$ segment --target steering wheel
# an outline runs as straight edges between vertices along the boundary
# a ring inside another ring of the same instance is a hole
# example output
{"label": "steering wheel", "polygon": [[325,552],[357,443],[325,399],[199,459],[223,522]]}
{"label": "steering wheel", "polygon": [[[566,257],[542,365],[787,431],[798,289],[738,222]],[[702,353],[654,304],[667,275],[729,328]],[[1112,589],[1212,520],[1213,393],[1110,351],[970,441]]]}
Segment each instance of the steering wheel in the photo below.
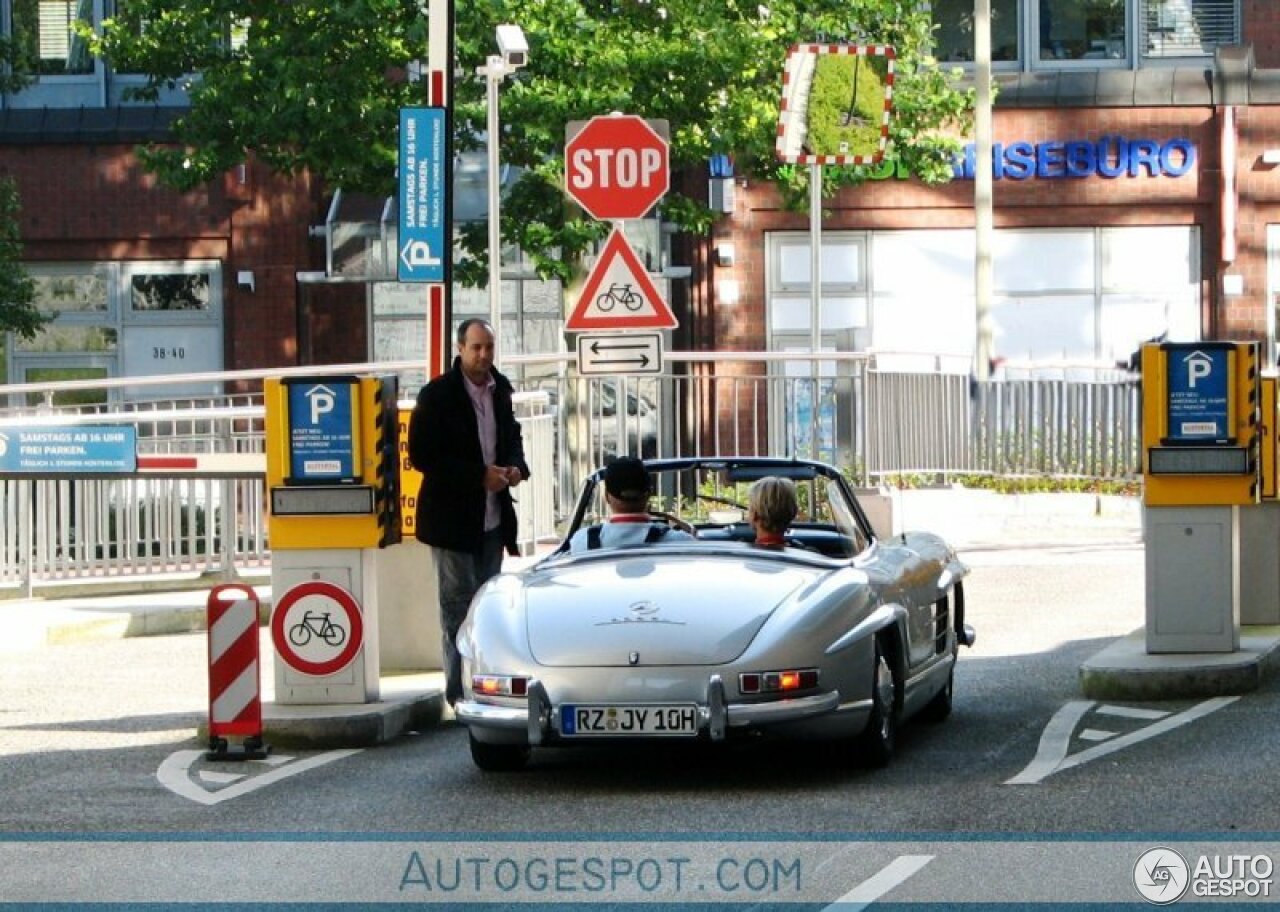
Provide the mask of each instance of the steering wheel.
{"label": "steering wheel", "polygon": [[697,537],[697,531],[693,525],[686,521],[672,514],[663,511],[655,510],[650,510],[649,515],[656,520],[664,522],[672,528],[685,532],[694,537]]}

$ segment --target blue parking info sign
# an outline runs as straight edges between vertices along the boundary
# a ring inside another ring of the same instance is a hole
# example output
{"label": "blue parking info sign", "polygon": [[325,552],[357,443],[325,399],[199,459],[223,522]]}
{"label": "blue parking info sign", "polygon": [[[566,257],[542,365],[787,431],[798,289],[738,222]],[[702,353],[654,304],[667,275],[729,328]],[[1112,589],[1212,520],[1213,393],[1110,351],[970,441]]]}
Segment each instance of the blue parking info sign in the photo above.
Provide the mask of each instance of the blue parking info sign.
{"label": "blue parking info sign", "polygon": [[1202,343],[1198,344],[1168,344],[1164,346],[1168,400],[1167,428],[1168,436],[1163,442],[1167,444],[1231,444],[1230,419],[1230,355],[1234,348],[1232,343]]}
{"label": "blue parking info sign", "polygon": [[88,475],[134,473],[137,469],[137,435],[134,426],[36,426],[20,427],[0,427],[0,474],[57,474]]}
{"label": "blue parking info sign", "polygon": [[332,484],[353,483],[359,480],[358,463],[358,379],[353,377],[286,379],[288,411],[289,469],[286,484]]}
{"label": "blue parking info sign", "polygon": [[400,109],[399,166],[399,199],[397,276],[400,282],[444,282],[445,257],[451,254],[451,248],[446,246],[445,228],[446,158],[445,109],[421,107]]}

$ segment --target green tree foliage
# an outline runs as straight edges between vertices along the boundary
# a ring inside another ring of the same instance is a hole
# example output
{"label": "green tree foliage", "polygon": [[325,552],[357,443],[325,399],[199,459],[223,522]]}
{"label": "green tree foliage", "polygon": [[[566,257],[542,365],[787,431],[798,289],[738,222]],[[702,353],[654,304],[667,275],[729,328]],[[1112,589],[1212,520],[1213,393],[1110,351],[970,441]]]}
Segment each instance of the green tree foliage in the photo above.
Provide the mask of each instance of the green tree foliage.
{"label": "green tree foliage", "polygon": [[25,338],[33,338],[47,320],[34,306],[35,291],[33,282],[21,265],[22,247],[18,230],[19,198],[15,182],[9,178],[0,178],[0,332],[12,331]]}
{"label": "green tree foliage", "polygon": [[[955,91],[926,53],[932,26],[925,4],[881,0],[456,0],[455,138],[459,150],[478,146],[484,126],[484,85],[474,72],[495,49],[494,26],[508,22],[521,25],[530,43],[529,66],[501,86],[503,161],[525,169],[504,204],[503,239],[526,249],[543,275],[568,276],[570,262],[606,228],[567,207],[562,190],[565,123],[615,111],[670,121],[673,165],[704,168],[709,154],[730,153],[740,175],[779,181],[795,200],[804,201],[807,170],[777,165],[774,150],[783,61],[790,45],[818,39],[892,43],[898,54],[891,153],[927,183],[949,180],[957,133],[966,131],[973,104],[969,94]],[[379,194],[394,192],[398,108],[424,102],[425,89],[402,78],[412,62],[426,56],[426,3],[414,0],[129,0],[93,46],[120,70],[149,75],[144,97],[164,86],[183,85],[189,90],[193,108],[176,126],[180,146],[146,149],[144,161],[166,181],[185,189],[211,179],[252,153],[284,173],[307,169],[333,186]],[[706,231],[714,216],[702,202],[669,195],[663,215],[689,230]],[[466,233],[460,279],[483,283],[485,232],[482,224]],[[826,169],[830,189],[864,179],[861,169]]]}

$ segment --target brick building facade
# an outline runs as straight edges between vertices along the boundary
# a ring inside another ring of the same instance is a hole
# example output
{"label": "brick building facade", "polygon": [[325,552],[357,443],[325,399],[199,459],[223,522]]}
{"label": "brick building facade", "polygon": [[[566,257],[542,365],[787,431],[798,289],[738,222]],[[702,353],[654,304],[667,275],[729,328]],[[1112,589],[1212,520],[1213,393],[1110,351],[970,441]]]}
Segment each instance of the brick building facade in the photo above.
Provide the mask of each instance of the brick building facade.
{"label": "brick building facade", "polygon": [[[1002,172],[994,187],[997,358],[1116,362],[1151,335],[1266,339],[1275,357],[1280,271],[1280,167],[1267,159],[1280,159],[1280,6],[1268,0],[1182,0],[1187,16],[1164,24],[1157,0],[1110,0],[1114,19],[1086,19],[1069,0],[993,0],[1013,28],[998,61],[994,132]],[[84,376],[128,376],[358,361],[377,356],[376,302],[365,285],[306,281],[327,269],[326,250],[315,229],[324,225],[333,191],[305,177],[281,179],[252,164],[197,192],[179,194],[157,185],[133,156],[136,143],[163,139],[183,100],[165,97],[160,106],[132,106],[119,91],[128,79],[91,60],[74,76],[68,55],[65,75],[44,75],[30,89],[0,98],[0,173],[16,177],[23,202],[21,236],[45,306],[60,314],[55,329],[31,344],[7,338],[0,378],[12,383]],[[890,168],[884,177],[840,192],[824,221],[824,280],[820,345],[838,350],[929,354],[931,368],[970,369],[974,355],[973,182],[965,177],[932,190]],[[812,342],[807,275],[808,217],[783,208],[774,187],[750,183],[736,187],[734,208],[717,221],[710,237],[680,239],[672,261],[692,267],[690,280],[670,283],[680,324],[671,347],[704,350],[782,351]],[[564,341],[560,329],[517,321],[502,345],[535,350],[533,338]],[[1162,33],[1203,25],[1204,33],[1170,57]],[[13,0],[0,0],[0,32],[12,34],[22,25]],[[1067,158],[1092,147],[1088,174],[1067,175]],[[457,292],[454,312],[483,312],[481,301]],[[968,0],[934,0],[940,21]],[[114,0],[85,0],[99,17],[110,14]],[[705,193],[705,177],[685,176],[687,192]],[[1234,230],[1234,252],[1224,253],[1224,225]],[[973,44],[953,28],[957,49]]]}
{"label": "brick building facade", "polygon": [[[1164,227],[1190,228],[1195,245],[1196,331],[1200,337],[1276,340],[1277,226],[1280,222],[1280,167],[1266,160],[1268,150],[1280,149],[1280,71],[1253,70],[1228,106],[1226,79],[1205,74],[1199,85],[1175,90],[1170,70],[1162,87],[1148,86],[1132,73],[1124,73],[1129,95],[1164,91],[1162,103],[1037,105],[1036,97],[1017,97],[1027,80],[1009,79],[995,109],[993,138],[997,153],[993,208],[996,233]],[[742,181],[732,211],[719,220],[709,241],[694,252],[701,281],[694,284],[690,303],[697,347],[754,350],[773,349],[769,332],[770,290],[780,265],[770,246],[779,236],[807,234],[809,215],[785,210],[774,188]],[[958,230],[972,235],[975,222],[973,180],[962,177],[936,189],[897,174],[845,189],[826,203],[823,237],[845,234],[870,245],[899,233]],[[1123,166],[1116,143],[1170,146],[1171,169],[1139,163],[1136,172]],[[1078,168],[1088,174],[1070,176],[1063,160],[1065,146],[1106,147],[1105,167]],[[1236,131],[1234,194],[1223,165],[1227,108],[1233,109]],[[859,322],[859,348],[894,348],[876,339],[876,307],[863,301],[867,317]],[[973,301],[972,270],[967,267],[952,271],[953,282],[938,295]],[[1013,172],[1007,159],[1016,143],[1037,150],[1036,173]],[[1235,252],[1223,254],[1224,208],[1227,196],[1235,196]],[[870,301],[878,292],[874,261],[871,275],[847,292]],[[1118,350],[1067,351],[1067,358],[1106,361]],[[718,244],[730,244],[735,253],[733,265],[715,265],[714,252]],[[722,292],[727,282],[733,290],[727,303]],[[1050,346],[1032,354],[1051,356]]]}

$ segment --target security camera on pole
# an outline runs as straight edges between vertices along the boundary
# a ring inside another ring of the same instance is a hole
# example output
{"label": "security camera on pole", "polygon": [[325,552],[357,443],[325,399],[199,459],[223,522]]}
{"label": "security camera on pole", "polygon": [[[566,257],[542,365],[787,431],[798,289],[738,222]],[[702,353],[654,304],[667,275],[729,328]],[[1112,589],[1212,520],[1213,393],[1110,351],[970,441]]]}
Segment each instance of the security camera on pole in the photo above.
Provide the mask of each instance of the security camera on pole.
{"label": "security camera on pole", "polygon": [[[616,113],[593,118],[584,124],[569,124],[566,147],[566,193],[595,219],[615,221],[643,218],[670,188],[669,146],[666,139],[648,122],[637,116]],[[673,329],[678,322],[616,223],[580,293],[576,306],[565,322],[566,331],[600,330]],[[616,356],[617,348],[636,340],[615,336],[579,337],[579,373],[658,373],[662,370],[661,337],[657,334],[656,357],[630,358]],[[652,340],[643,343],[651,353],[656,349]]]}

